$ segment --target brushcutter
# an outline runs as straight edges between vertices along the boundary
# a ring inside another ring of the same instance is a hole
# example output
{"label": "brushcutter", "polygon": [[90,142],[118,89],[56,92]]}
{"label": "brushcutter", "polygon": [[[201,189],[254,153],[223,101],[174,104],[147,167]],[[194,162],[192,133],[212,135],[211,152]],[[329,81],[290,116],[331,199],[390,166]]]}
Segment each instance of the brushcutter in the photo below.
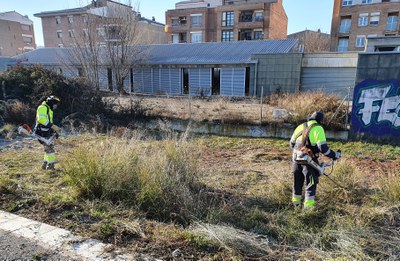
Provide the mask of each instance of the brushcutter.
{"label": "brushcutter", "polygon": [[[333,171],[334,160],[333,159],[328,163],[323,162],[319,164],[312,160],[312,158],[306,153],[299,153],[301,154],[297,154],[295,159],[297,163],[304,165],[309,165],[318,171],[319,175],[323,175],[325,176],[337,186],[341,188],[346,189],[346,188],[341,185],[334,180],[330,176]],[[327,167],[332,167],[330,173],[327,173],[326,170]],[[339,154],[340,153],[342,151],[338,150]]]}
{"label": "brushcutter", "polygon": [[32,131],[28,124],[23,124],[23,125],[18,127],[18,133],[22,136],[27,136],[35,138],[43,142],[47,145],[51,145],[53,141],[58,135],[56,132],[50,137],[47,139],[39,135],[38,135]]}
{"label": "brushcutter", "polygon": [[[326,173],[325,169],[328,167],[333,166],[334,162],[333,158],[329,163],[321,162],[323,163],[319,164],[311,159],[313,158],[311,158],[307,153],[298,153],[295,159],[298,164],[305,165],[309,165],[315,169],[316,170],[317,170],[320,176],[322,175],[329,176],[332,172],[331,170],[331,173]],[[342,151],[338,150],[339,153]]]}

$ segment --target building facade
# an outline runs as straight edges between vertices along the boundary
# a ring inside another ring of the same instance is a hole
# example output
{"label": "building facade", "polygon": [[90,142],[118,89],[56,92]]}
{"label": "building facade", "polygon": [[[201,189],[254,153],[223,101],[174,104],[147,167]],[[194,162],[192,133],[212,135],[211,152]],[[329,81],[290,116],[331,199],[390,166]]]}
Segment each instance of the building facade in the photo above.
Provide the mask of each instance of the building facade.
{"label": "building facade", "polygon": [[251,40],[274,39],[286,39],[287,29],[287,16],[282,4],[282,0],[198,0],[191,0],[177,3],[174,10],[168,10],[166,13],[166,32],[167,42],[174,43],[222,42]]}
{"label": "building facade", "polygon": [[309,30],[306,30],[291,34],[286,37],[289,39],[297,39],[299,40],[300,52],[310,53],[319,52],[328,52],[330,49],[330,40],[331,38],[329,34],[323,33],[319,30],[315,31]]}
{"label": "building facade", "polygon": [[0,56],[12,56],[17,55],[23,53],[27,51],[34,50],[36,46],[34,35],[34,31],[33,22],[26,16],[24,16],[14,11],[0,13]]}
{"label": "building facade", "polygon": [[341,52],[352,51],[365,51],[366,39],[369,37],[392,36],[399,35],[399,23],[398,23],[400,8],[400,0],[335,0],[331,28],[331,51],[337,51]]}
{"label": "building facade", "polygon": [[114,33],[108,33],[113,30],[117,36],[118,32],[115,27],[111,28],[110,24],[118,24],[122,12],[129,12],[135,15],[138,29],[134,33],[140,33],[140,37],[136,37],[141,41],[135,42],[138,44],[160,44],[165,42],[164,24],[155,21],[155,19],[147,19],[132,10],[133,7],[108,0],[95,0],[90,5],[79,8],[42,12],[33,16],[41,18],[43,33],[45,47],[71,47],[80,39],[85,39],[89,37],[99,44],[103,43],[107,40],[117,40],[108,38]]}

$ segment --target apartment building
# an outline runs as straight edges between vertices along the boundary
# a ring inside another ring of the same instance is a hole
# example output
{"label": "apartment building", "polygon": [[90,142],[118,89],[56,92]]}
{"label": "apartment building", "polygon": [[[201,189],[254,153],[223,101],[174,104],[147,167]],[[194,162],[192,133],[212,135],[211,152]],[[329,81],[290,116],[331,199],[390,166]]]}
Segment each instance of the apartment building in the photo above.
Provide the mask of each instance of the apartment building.
{"label": "apartment building", "polygon": [[[121,12],[129,12],[135,15],[138,27],[135,33],[140,35],[139,40],[136,44],[158,44],[165,43],[165,34],[164,29],[165,25],[155,21],[154,17],[150,19],[143,18],[140,14],[133,11],[131,6],[108,0],[93,0],[89,5],[79,8],[41,12],[33,16],[41,18],[43,33],[45,47],[69,47],[74,45],[81,39],[85,39],[90,38],[98,44],[102,44],[106,41],[117,41],[118,33],[118,26]],[[108,38],[113,37],[113,39]]]}
{"label": "apartment building", "polygon": [[4,12],[0,13],[0,56],[14,56],[23,53],[27,51],[34,50],[36,46],[34,35],[34,31],[33,22],[26,16],[24,16],[14,11]]}
{"label": "apartment building", "polygon": [[400,0],[335,0],[331,28],[331,51],[337,51],[341,52],[352,51],[364,51],[365,49],[367,38],[371,37],[392,36],[399,35],[399,24]]}
{"label": "apartment building", "polygon": [[286,39],[288,18],[282,4],[282,0],[190,0],[176,3],[175,9],[166,11],[166,32],[167,42],[174,43],[222,42],[251,40],[274,39]]}

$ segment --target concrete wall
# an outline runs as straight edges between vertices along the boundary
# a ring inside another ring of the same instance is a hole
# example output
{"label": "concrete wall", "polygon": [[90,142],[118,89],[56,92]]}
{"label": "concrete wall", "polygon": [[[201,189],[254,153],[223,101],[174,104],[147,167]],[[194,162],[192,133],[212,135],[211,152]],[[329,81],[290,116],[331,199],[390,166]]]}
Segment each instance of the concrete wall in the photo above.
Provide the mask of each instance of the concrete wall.
{"label": "concrete wall", "polygon": [[289,54],[278,54],[256,55],[252,55],[252,60],[258,61],[257,66],[256,88],[251,95],[260,96],[261,94],[261,88],[263,88],[263,95],[269,95],[278,92],[295,92],[299,90],[302,59],[303,54],[295,53]]}
{"label": "concrete wall", "polygon": [[300,90],[303,91],[322,91],[328,94],[335,95],[342,98],[350,93],[350,98],[353,92],[356,74],[358,58],[358,53],[310,53],[304,55],[302,63],[302,68]]}
{"label": "concrete wall", "polygon": [[356,84],[353,103],[351,129],[349,136],[352,139],[359,139],[371,141],[385,142],[389,142],[393,144],[400,144],[400,94],[400,72],[399,68],[400,60],[400,53],[396,52],[389,52],[385,53],[360,53],[357,71]]}
{"label": "concrete wall", "polygon": [[359,54],[356,80],[356,84],[361,82],[367,79],[381,80],[385,80],[400,79],[400,72],[399,68],[400,60],[400,52],[388,52],[382,53],[361,53]]}

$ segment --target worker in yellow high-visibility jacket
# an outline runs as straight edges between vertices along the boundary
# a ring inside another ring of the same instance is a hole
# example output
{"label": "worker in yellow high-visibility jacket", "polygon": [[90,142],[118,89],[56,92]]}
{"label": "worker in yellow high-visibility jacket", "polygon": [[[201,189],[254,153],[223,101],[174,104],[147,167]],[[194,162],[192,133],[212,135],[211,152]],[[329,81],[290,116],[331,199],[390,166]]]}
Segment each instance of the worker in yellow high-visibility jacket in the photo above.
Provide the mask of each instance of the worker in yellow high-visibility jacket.
{"label": "worker in yellow high-visibility jacket", "polygon": [[[48,138],[55,134],[56,136],[60,130],[60,127],[59,127],[53,123],[53,112],[57,107],[61,100],[57,97],[52,95],[48,97],[38,106],[36,114],[36,121],[35,130],[34,130],[36,134],[45,138]],[[48,145],[42,141],[38,140],[44,147],[45,152],[43,161],[42,165],[42,169],[53,170],[55,169],[54,164],[55,166],[56,156],[54,146],[53,144]]]}
{"label": "worker in yellow high-visibility jacket", "polygon": [[[342,156],[340,152],[336,152],[330,149],[327,143],[324,129],[321,125],[325,115],[321,112],[314,112],[307,120],[307,122],[300,125],[295,129],[290,141],[290,146],[293,150],[293,174],[294,180],[293,185],[292,202],[294,206],[300,206],[302,198],[302,193],[304,182],[306,183],[306,189],[304,205],[305,208],[313,208],[314,206],[317,185],[319,181],[319,172],[311,166],[306,164],[299,164],[295,159],[301,148],[305,146],[313,160],[318,163],[318,158],[321,153],[326,156],[335,160]],[[303,132],[307,133],[308,130],[308,135],[303,135]]]}

